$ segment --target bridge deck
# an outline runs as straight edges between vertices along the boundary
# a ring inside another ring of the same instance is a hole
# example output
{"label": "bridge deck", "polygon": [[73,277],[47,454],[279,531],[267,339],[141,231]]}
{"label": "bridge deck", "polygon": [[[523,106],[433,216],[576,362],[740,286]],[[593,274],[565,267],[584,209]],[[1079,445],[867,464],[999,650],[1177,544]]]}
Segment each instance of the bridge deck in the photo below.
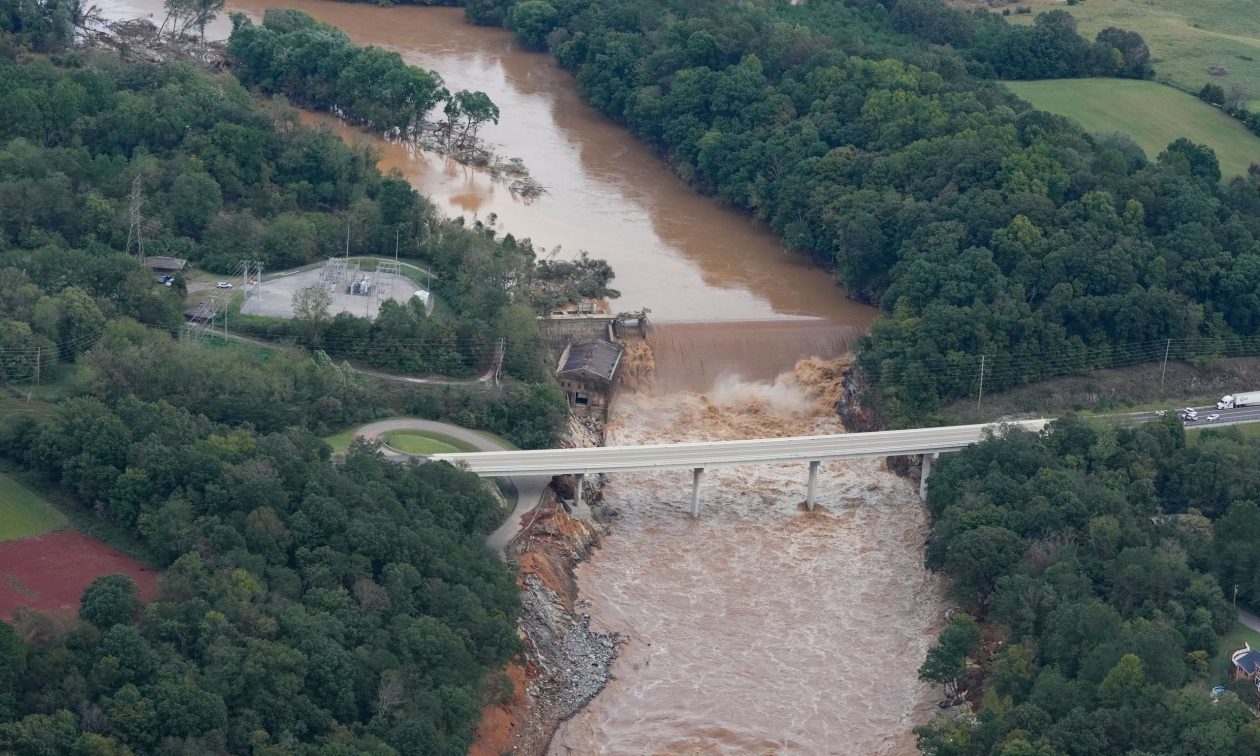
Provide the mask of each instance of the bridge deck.
{"label": "bridge deck", "polygon": [[[432,459],[464,465],[471,471],[483,477],[514,475],[549,475],[665,469],[691,469],[727,465],[801,462],[955,451],[981,439],[987,429],[998,429],[999,425],[976,425],[801,437],[568,449],[467,453],[432,455]],[[1008,424],[1030,430],[1039,430],[1050,421],[1039,419]]]}

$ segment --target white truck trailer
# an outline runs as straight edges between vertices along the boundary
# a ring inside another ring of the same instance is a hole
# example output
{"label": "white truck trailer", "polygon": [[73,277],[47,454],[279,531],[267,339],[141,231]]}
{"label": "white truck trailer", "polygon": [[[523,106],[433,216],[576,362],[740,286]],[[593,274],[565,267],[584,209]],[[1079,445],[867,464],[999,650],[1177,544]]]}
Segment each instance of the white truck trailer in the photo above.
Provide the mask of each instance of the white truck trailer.
{"label": "white truck trailer", "polygon": [[1260,405],[1260,391],[1239,393],[1224,396],[1216,404],[1216,409],[1230,409],[1256,405]]}

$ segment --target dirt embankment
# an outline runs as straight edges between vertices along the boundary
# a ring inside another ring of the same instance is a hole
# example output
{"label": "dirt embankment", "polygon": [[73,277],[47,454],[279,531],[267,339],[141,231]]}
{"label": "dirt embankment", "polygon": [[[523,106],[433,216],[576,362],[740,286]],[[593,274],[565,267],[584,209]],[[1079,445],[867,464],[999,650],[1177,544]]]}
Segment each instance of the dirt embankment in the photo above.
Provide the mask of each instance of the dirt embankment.
{"label": "dirt embankment", "polygon": [[506,669],[514,689],[508,701],[486,707],[470,756],[498,756],[503,753],[544,754],[558,725],[578,712],[607,685],[619,639],[593,631],[578,595],[573,569],[599,544],[598,526],[568,514],[558,500],[552,497],[537,510],[526,530],[509,546],[510,558],[518,567],[518,585],[522,592],[522,611],[519,627],[525,648],[523,656]]}
{"label": "dirt embankment", "polygon": [[[843,390],[836,401],[835,408],[848,432],[864,432],[879,431],[888,429],[887,417],[874,408],[877,403],[864,401],[870,388],[862,378],[860,370],[850,369],[845,372],[843,380]],[[890,472],[906,478],[919,471],[920,458],[916,455],[886,456],[885,463]]]}
{"label": "dirt embankment", "polygon": [[[507,667],[506,677],[513,685],[510,696],[483,709],[482,721],[469,756],[499,756],[505,753],[544,755],[558,726],[586,706],[608,683],[620,640],[615,636],[592,631],[583,601],[579,599],[574,570],[599,545],[602,527],[569,513],[575,484],[571,475],[556,478],[542,505],[525,517],[526,527],[508,546],[508,559],[517,569],[523,607],[518,627],[525,649],[522,657]],[[602,428],[575,419],[566,446],[586,446],[602,444]],[[602,516],[600,478],[586,482],[580,511]]]}

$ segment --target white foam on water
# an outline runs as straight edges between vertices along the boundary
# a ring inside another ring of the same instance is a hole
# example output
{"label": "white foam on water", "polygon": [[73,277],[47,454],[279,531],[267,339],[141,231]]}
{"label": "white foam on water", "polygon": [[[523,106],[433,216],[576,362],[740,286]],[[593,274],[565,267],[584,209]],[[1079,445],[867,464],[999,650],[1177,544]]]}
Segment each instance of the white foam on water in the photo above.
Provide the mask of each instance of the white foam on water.
{"label": "white foam on water", "polygon": [[[820,469],[816,511],[803,510],[807,465],[767,465],[709,469],[704,480],[702,518],[689,517],[690,474],[686,471],[612,475],[604,496],[623,513],[603,547],[577,572],[582,595],[590,600],[594,625],[627,637],[609,687],[556,735],[551,754],[853,754],[914,752],[910,729],[930,718],[936,694],[917,679],[917,670],[940,625],[944,607],[940,582],[923,568],[922,550],[928,518],[917,496],[917,485],[886,472],[880,459],[824,463]],[[726,376],[709,395],[623,396],[609,430],[609,444],[636,444],[843,432],[837,417],[817,396],[829,394],[790,375],[771,382],[749,382]]]}

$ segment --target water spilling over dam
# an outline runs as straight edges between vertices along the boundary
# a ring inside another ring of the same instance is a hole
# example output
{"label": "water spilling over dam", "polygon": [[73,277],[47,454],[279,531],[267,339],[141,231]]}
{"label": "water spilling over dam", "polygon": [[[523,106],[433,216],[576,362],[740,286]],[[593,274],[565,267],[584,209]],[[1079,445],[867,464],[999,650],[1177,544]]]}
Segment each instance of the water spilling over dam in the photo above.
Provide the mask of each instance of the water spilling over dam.
{"label": "water spilling over dam", "polygon": [[652,351],[655,394],[662,395],[681,391],[704,392],[716,387],[722,380],[772,381],[789,367],[807,358],[833,359],[849,353],[863,331],[857,327],[823,320],[758,320],[750,321],[653,323],[647,339]]}

